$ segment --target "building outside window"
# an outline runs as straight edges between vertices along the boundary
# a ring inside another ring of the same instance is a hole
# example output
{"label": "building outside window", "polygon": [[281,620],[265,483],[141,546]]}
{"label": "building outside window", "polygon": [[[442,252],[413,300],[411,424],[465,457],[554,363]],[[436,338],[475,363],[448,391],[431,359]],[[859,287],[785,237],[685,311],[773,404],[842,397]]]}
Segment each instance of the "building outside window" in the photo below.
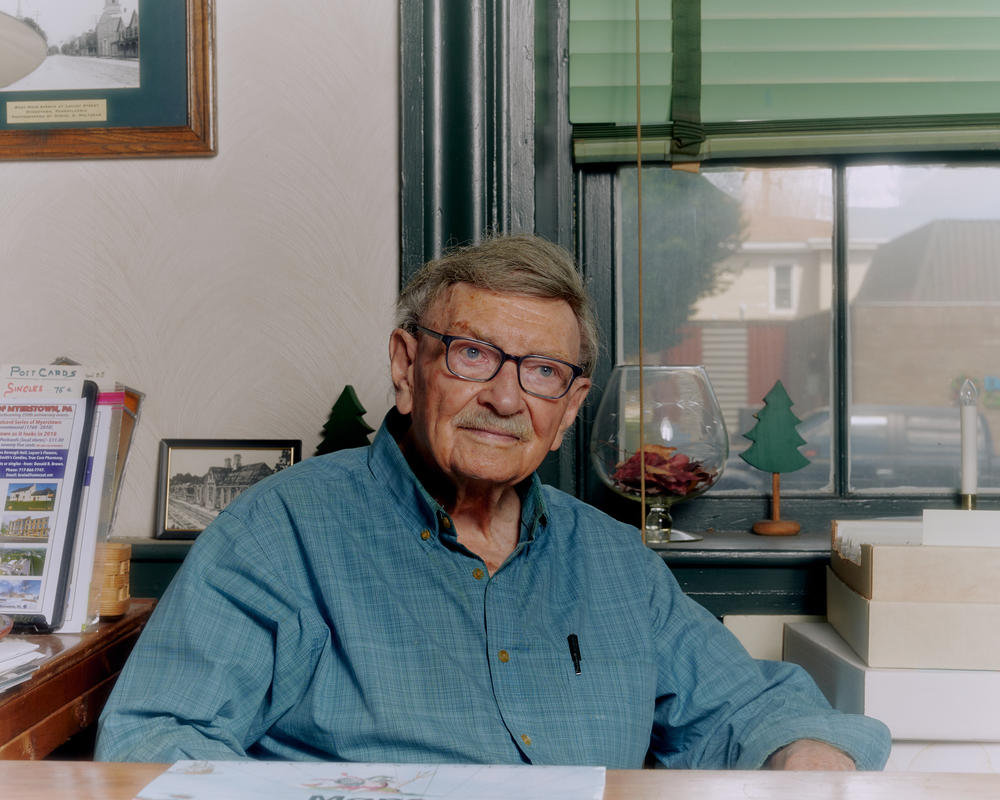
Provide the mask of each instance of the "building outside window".
{"label": "building outside window", "polygon": [[[734,455],[714,493],[767,492],[770,479],[738,459],[766,392],[780,379],[792,399],[810,466],[783,476],[783,490],[793,493],[840,493],[955,494],[959,484],[960,456],[958,390],[969,377],[980,391],[979,490],[1000,490],[1000,456],[995,439],[1000,432],[1000,241],[1000,167],[934,163],[775,167],[706,167],[694,174],[659,165],[643,168],[644,362],[705,365],[723,407]],[[637,201],[635,166],[617,169],[618,359],[633,362],[637,359]],[[846,423],[846,460],[839,461],[835,426]],[[845,321],[845,346],[838,352],[834,331],[839,319]],[[846,412],[836,414],[838,381],[845,385]],[[835,202],[834,185],[844,185],[843,202]]]}
{"label": "building outside window", "polygon": [[793,291],[793,265],[786,263],[779,263],[771,265],[771,290],[770,294],[771,300],[771,312],[776,313],[792,312],[794,308]]}

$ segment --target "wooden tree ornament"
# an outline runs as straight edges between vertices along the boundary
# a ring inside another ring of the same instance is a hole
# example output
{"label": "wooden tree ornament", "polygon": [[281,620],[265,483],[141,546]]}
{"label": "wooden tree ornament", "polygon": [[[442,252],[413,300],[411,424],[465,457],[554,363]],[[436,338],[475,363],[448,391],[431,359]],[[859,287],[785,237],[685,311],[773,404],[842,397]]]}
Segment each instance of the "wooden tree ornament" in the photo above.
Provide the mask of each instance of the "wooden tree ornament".
{"label": "wooden tree ornament", "polygon": [[743,435],[754,443],[739,456],[753,467],[772,474],[772,490],[771,519],[757,521],[752,527],[753,532],[764,535],[793,535],[798,533],[801,526],[796,521],[782,520],[780,514],[780,473],[796,471],[809,464],[809,460],[799,452],[798,447],[806,443],[796,430],[796,426],[801,422],[791,411],[792,402],[779,379],[763,399],[764,405],[754,416],[757,422],[752,429]]}
{"label": "wooden tree ornament", "polygon": [[343,449],[370,445],[369,434],[374,430],[363,419],[366,410],[359,401],[352,385],[346,385],[332,408],[327,421],[322,430],[324,437],[313,454],[317,456]]}

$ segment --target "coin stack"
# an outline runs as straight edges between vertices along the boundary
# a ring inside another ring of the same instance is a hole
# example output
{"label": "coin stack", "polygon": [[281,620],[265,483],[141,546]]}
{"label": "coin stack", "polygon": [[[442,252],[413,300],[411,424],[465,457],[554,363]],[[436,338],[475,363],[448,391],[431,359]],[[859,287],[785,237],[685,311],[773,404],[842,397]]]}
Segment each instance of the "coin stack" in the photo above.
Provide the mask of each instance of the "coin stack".
{"label": "coin stack", "polygon": [[129,582],[130,574],[131,544],[105,542],[99,546],[98,556],[103,564],[103,578],[99,602],[99,615],[103,620],[122,616],[128,608],[130,599]]}

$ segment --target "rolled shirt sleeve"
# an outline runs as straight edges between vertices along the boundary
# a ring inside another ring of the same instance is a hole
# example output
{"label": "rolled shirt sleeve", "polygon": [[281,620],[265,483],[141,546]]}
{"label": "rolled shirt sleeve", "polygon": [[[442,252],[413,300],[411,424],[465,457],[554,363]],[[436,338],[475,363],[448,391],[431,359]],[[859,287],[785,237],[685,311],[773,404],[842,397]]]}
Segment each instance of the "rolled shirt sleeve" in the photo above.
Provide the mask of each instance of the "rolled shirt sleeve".
{"label": "rolled shirt sleeve", "polygon": [[248,535],[239,520],[222,512],[209,535],[203,534],[160,602],[123,670],[101,719],[96,755],[100,761],[170,761],[187,758],[224,760],[247,757],[247,750],[265,734],[275,720],[298,701],[296,688],[308,686],[315,653],[322,644],[303,639],[304,629],[294,593],[253,535]]}
{"label": "rolled shirt sleeve", "polygon": [[797,739],[816,739],[828,743],[851,755],[859,769],[881,769],[889,756],[890,732],[883,723],[865,716],[846,714],[833,710],[810,676],[798,664],[752,659],[732,633],[700,605],[684,595],[671,575],[654,562],[651,566],[650,584],[655,586],[652,604],[659,670],[659,683],[651,750],[661,766],[687,769],[708,768],[759,769],[773,752]]}

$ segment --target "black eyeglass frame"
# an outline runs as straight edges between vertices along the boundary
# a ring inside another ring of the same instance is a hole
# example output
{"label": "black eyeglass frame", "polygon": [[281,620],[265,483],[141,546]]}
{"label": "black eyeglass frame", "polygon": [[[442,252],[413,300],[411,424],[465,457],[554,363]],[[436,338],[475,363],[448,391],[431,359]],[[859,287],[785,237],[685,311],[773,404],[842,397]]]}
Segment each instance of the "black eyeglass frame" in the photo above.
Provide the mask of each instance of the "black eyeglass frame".
{"label": "black eyeglass frame", "polygon": [[[417,331],[427,334],[441,341],[445,346],[445,364],[449,372],[460,379],[475,382],[486,383],[495,378],[507,361],[512,361],[516,364],[518,383],[521,389],[528,394],[543,399],[559,400],[566,395],[577,378],[584,374],[584,369],[579,365],[549,356],[537,354],[528,354],[520,356],[510,355],[493,343],[466,336],[458,336],[441,333],[414,323],[413,328]],[[472,378],[459,374],[451,367],[449,357],[451,343],[455,341],[466,341],[485,346],[499,353],[500,360],[494,373],[487,378]],[[564,390],[559,395],[544,395],[527,389],[523,384],[521,377],[521,361],[534,358],[563,364],[571,369],[572,375]]]}

